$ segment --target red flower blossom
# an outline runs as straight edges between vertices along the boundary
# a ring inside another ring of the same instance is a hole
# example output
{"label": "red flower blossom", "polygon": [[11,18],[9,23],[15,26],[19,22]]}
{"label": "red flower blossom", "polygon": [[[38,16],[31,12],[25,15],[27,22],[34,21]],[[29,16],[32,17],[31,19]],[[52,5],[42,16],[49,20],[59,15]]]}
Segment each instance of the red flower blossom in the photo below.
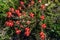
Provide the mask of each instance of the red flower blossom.
{"label": "red flower blossom", "polygon": [[43,40],[45,40],[45,35],[42,35],[41,38]]}
{"label": "red flower blossom", "polygon": [[43,14],[40,18],[42,19],[40,20],[44,20],[45,18],[45,16]]}
{"label": "red flower blossom", "polygon": [[21,15],[20,11],[19,10],[15,10],[16,13],[19,18]]}
{"label": "red flower blossom", "polygon": [[19,10],[15,10],[16,13],[20,13],[20,11]]}
{"label": "red flower blossom", "polygon": [[24,5],[24,2],[22,1],[19,2],[21,3],[19,4]]}
{"label": "red flower blossom", "polygon": [[24,29],[26,30],[24,31],[30,31],[30,28],[28,27]]}
{"label": "red flower blossom", "polygon": [[18,17],[22,16],[21,15],[21,13],[17,13]]}
{"label": "red flower blossom", "polygon": [[46,39],[45,38],[45,36],[44,32],[40,32],[40,36],[42,40]]}
{"label": "red flower blossom", "polygon": [[31,3],[31,5],[34,5],[35,2],[32,0]]}
{"label": "red flower blossom", "polygon": [[24,28],[24,26],[22,25],[19,26],[22,28]]}
{"label": "red flower blossom", "polygon": [[40,32],[40,36],[44,35],[44,32]]}
{"label": "red flower blossom", "polygon": [[27,21],[28,26],[31,22],[29,21]]}
{"label": "red flower blossom", "polygon": [[41,3],[41,0],[38,0],[39,3]]}
{"label": "red flower blossom", "polygon": [[27,36],[31,35],[30,34],[30,31],[26,31],[25,34]]}
{"label": "red flower blossom", "polygon": [[18,30],[18,28],[15,28],[15,30]]}
{"label": "red flower blossom", "polygon": [[31,17],[32,17],[33,19],[34,15],[31,11],[30,16]]}
{"label": "red flower blossom", "polygon": [[28,36],[30,35],[30,28],[28,27],[26,28],[25,29],[25,35]]}
{"label": "red flower blossom", "polygon": [[44,28],[46,28],[46,24],[42,24],[42,28],[46,29]]}
{"label": "red flower blossom", "polygon": [[18,36],[21,32],[21,30],[16,30],[16,34],[18,34]]}
{"label": "red flower blossom", "polygon": [[14,12],[14,8],[12,8],[8,9],[12,12]]}
{"label": "red flower blossom", "polygon": [[17,8],[20,10],[23,8],[21,6]]}
{"label": "red flower blossom", "polygon": [[7,16],[9,19],[12,15],[12,13],[11,12],[7,12]]}
{"label": "red flower blossom", "polygon": [[45,10],[46,6],[43,4],[42,6],[41,4],[41,9],[44,10]]}
{"label": "red flower blossom", "polygon": [[25,16],[26,16],[26,12],[22,12],[22,15]]}
{"label": "red flower blossom", "polygon": [[30,30],[27,26],[27,28],[25,28],[25,35],[28,36],[30,35]]}
{"label": "red flower blossom", "polygon": [[10,21],[6,21],[5,24],[7,26],[12,27],[14,25],[13,21],[9,20]]}

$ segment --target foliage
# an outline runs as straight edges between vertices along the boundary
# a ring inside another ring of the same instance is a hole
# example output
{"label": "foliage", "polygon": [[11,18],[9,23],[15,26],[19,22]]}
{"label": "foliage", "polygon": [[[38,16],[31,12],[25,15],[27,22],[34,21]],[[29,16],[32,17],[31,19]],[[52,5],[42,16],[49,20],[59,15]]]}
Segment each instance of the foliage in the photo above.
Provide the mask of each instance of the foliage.
{"label": "foliage", "polygon": [[[16,22],[15,19],[19,20],[24,27],[25,28],[21,28],[19,25],[15,24],[13,28],[12,28],[5,26],[5,22],[10,18],[7,18],[6,12],[10,11],[9,8],[13,7],[15,10],[18,9],[19,6],[21,6],[20,2],[19,4],[20,0],[0,0],[0,40],[6,40],[17,39],[21,40],[19,39],[24,40],[40,40],[39,32],[41,32],[41,24],[46,23],[47,26],[45,30],[44,28],[43,31],[46,35],[46,40],[60,40],[60,1],[58,0],[42,0],[42,2],[40,3],[38,3],[38,0],[34,0],[35,4],[33,6],[29,7],[28,8],[28,4],[31,3],[27,0],[23,0],[25,4],[23,4],[25,5],[21,7],[23,7],[21,11],[22,14],[22,16],[25,11],[26,15],[27,16],[17,17],[16,16],[10,19],[13,20]],[[25,30],[24,30],[27,26],[31,29],[30,30],[31,33],[29,37],[24,36],[24,34]],[[14,28],[16,28],[16,27],[20,29],[22,31],[21,34],[17,35],[15,32]],[[42,11],[40,8],[40,6],[43,4],[48,4],[48,6],[46,6],[46,9]],[[35,18],[30,18],[29,13],[32,12],[35,14],[34,17]],[[45,17],[46,18],[42,21],[41,22],[40,16],[43,14]],[[29,19],[31,23],[32,24],[28,25],[26,23]],[[25,21],[25,22],[24,23],[24,21]]]}

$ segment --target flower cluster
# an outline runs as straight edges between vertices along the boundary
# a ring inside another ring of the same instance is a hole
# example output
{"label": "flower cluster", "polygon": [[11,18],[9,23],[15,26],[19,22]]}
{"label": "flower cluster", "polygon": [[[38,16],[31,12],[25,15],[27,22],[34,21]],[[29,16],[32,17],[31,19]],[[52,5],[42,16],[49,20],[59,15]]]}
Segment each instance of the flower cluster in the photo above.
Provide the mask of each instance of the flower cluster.
{"label": "flower cluster", "polygon": [[15,28],[16,34],[20,34],[21,32],[22,31],[17,28]]}
{"label": "flower cluster", "polygon": [[9,20],[5,22],[5,25],[11,27],[13,27],[14,24],[12,20]]}
{"label": "flower cluster", "polygon": [[44,32],[40,32],[40,36],[42,40],[45,40],[45,36]]}
{"label": "flower cluster", "polygon": [[[41,27],[42,28],[40,34],[41,40],[45,40],[45,32],[44,34],[43,29],[45,29],[47,27],[45,23],[42,22]],[[44,4],[41,5],[42,15],[40,17],[41,21],[44,21],[45,20],[45,16],[44,16],[43,12],[46,8],[46,5]],[[41,3],[41,0],[38,1]]]}
{"label": "flower cluster", "polygon": [[[15,33],[19,35],[23,31],[19,29],[22,29],[22,28],[25,29],[25,31],[24,34],[25,36],[29,36],[30,35],[30,29],[31,27],[29,27],[31,23],[31,20],[33,20],[34,19],[35,20],[35,16],[38,16],[33,12],[30,11],[29,12],[25,12],[26,6],[28,10],[30,7],[34,6],[35,2],[34,0],[32,0],[27,4],[27,6],[25,4],[23,1],[20,1],[20,6],[18,7],[18,9],[15,9],[12,7],[9,9],[9,11],[6,13],[7,14],[7,18],[9,19],[5,23],[6,26],[8,26],[8,27],[14,27],[15,31]],[[45,9],[46,7],[45,4],[41,4],[40,8],[43,12]],[[41,37],[41,39],[45,39],[45,36],[43,32],[40,33],[40,37]],[[40,16],[40,18],[42,22],[43,20],[45,20],[45,16],[43,15]],[[44,29],[46,28],[46,24],[45,23],[41,24],[41,26]],[[41,0],[38,0],[38,3],[41,3]],[[17,20],[14,19],[14,20],[12,18],[19,18]],[[19,25],[19,27],[15,27],[15,25]],[[24,17],[25,17],[25,20],[24,20]],[[27,27],[24,27],[24,26],[27,26]],[[26,19],[28,19],[27,21]],[[25,24],[25,25],[22,25]],[[29,19],[28,18],[29,18]],[[25,20],[26,20],[26,21]],[[34,22],[34,21],[33,21]]]}
{"label": "flower cluster", "polygon": [[28,36],[30,35],[30,28],[26,27],[28,28],[25,28],[25,35]]}
{"label": "flower cluster", "polygon": [[[14,27],[15,25],[19,25],[20,27],[20,28],[24,28],[24,27],[21,22],[21,20],[16,19],[18,20],[13,19],[15,20],[11,19],[15,17],[21,18],[23,15],[25,17],[26,16],[26,12],[22,12],[20,11],[24,8],[21,7],[25,4],[24,3],[23,1],[20,1],[21,6],[18,7],[18,9],[14,9],[12,6],[6,14],[7,14],[7,19],[8,19],[5,23],[6,26],[9,27],[13,27],[15,30],[16,34],[20,35],[19,34],[21,33],[21,30],[17,28],[19,27]],[[25,34],[24,32],[25,36],[29,36],[30,34],[30,28],[25,28]],[[29,16],[32,18],[34,18],[34,13],[32,12],[30,12]],[[27,20],[26,23],[28,25],[32,22],[29,20]],[[22,22],[26,21],[24,20],[23,18]],[[30,2],[33,3],[33,2],[34,1]]]}

